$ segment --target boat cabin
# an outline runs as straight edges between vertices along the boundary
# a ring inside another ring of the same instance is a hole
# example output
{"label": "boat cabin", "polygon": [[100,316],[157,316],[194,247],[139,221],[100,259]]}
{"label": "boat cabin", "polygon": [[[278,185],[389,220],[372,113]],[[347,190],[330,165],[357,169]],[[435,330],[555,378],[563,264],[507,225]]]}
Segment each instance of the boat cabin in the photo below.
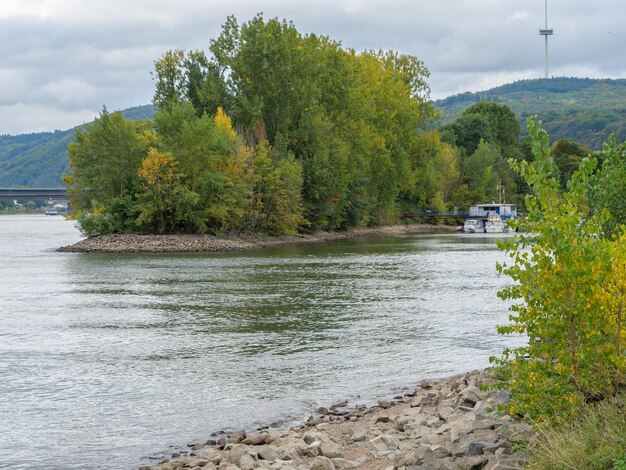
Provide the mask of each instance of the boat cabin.
{"label": "boat cabin", "polygon": [[469,211],[469,217],[486,219],[491,214],[498,214],[502,220],[513,219],[518,219],[517,209],[515,204],[499,203],[492,203],[490,204],[482,204],[470,206]]}

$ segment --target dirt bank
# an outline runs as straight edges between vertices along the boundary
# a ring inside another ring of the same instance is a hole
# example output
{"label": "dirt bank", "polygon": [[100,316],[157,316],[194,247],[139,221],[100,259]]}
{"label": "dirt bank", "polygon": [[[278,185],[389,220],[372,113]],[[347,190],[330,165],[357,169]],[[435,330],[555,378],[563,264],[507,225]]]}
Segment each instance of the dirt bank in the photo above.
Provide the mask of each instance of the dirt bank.
{"label": "dirt bank", "polygon": [[58,251],[65,252],[98,253],[179,253],[202,252],[223,252],[249,250],[259,248],[312,243],[349,239],[365,236],[410,233],[450,232],[457,230],[457,226],[441,225],[411,224],[380,227],[364,228],[334,232],[326,232],[322,231],[309,234],[274,236],[276,237],[247,235],[218,237],[210,235],[147,235],[125,234],[104,235],[85,239],[75,244],[59,248]]}

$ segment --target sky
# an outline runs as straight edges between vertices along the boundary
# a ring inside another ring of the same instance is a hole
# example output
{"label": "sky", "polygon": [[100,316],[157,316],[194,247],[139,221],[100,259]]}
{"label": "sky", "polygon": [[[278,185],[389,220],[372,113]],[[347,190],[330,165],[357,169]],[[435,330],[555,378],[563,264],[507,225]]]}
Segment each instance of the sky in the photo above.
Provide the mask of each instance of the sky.
{"label": "sky", "polygon": [[[544,24],[544,0],[176,0],[0,0],[0,135],[67,129],[92,120],[105,105],[112,110],[151,103],[154,85],[150,74],[154,63],[165,51],[177,48],[207,51],[210,39],[217,36],[227,16],[233,13],[241,24],[260,12],[267,18],[277,17],[292,20],[300,32],[327,35],[354,50],[391,49],[416,56],[424,61],[431,74],[428,80],[433,100],[468,91],[477,91],[518,80],[544,77],[544,40],[537,32]],[[548,0],[548,24],[556,33],[549,39],[550,75],[601,78],[625,78],[626,70],[623,48],[626,43],[626,2],[622,0]]]}

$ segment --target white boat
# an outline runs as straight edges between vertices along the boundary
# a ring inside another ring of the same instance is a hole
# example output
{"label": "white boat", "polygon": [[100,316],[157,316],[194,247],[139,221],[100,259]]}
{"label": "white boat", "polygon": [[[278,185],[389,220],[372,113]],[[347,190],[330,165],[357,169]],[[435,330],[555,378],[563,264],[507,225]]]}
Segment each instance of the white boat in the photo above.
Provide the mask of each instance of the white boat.
{"label": "white boat", "polygon": [[480,221],[479,221],[475,219],[467,219],[464,224],[461,230],[466,233],[475,233],[478,231],[483,231]]}
{"label": "white boat", "polygon": [[498,214],[492,213],[487,217],[487,221],[485,224],[485,233],[501,233],[505,232],[508,227],[502,220]]}

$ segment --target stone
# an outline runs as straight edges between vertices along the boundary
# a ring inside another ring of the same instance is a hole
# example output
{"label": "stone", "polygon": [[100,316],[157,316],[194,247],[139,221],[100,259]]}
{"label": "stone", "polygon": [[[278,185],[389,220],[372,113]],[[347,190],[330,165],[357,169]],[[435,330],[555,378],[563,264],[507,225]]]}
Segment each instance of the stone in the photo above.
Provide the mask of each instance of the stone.
{"label": "stone", "polygon": [[245,454],[245,455],[241,457],[239,464],[240,469],[243,470],[253,470],[258,467],[258,466],[256,462],[252,457],[251,455],[247,454]]}
{"label": "stone", "polygon": [[331,408],[342,408],[347,406],[348,404],[348,402],[347,401],[343,401],[341,402],[340,402],[333,404]]}
{"label": "stone", "polygon": [[455,409],[449,406],[445,406],[440,408],[438,414],[439,418],[445,421],[453,415],[455,414]]}
{"label": "stone", "polygon": [[239,444],[237,445],[233,445],[229,450],[228,461],[235,465],[239,465],[240,461],[243,456],[248,454],[248,450],[246,446]]}
{"label": "stone", "polygon": [[421,463],[429,463],[433,461],[434,459],[434,454],[432,450],[429,446],[424,445],[420,445],[417,449],[416,451],[416,455],[418,459]]}
{"label": "stone", "polygon": [[246,433],[245,430],[241,430],[229,434],[228,437],[227,442],[230,443],[239,443],[243,441],[246,437]]}
{"label": "stone", "polygon": [[323,433],[317,432],[308,432],[304,434],[303,439],[306,444],[309,445],[316,441],[322,441],[327,440],[327,438]]}
{"label": "stone", "polygon": [[378,402],[378,406],[379,406],[384,409],[387,409],[391,407],[391,403],[387,400],[382,400]]}
{"label": "stone", "polygon": [[388,423],[390,422],[390,418],[387,416],[380,416],[376,419],[375,424],[382,423]]}
{"label": "stone", "polygon": [[341,449],[338,445],[332,442],[322,442],[319,446],[319,450],[321,455],[330,459],[335,458],[342,457]]}
{"label": "stone", "polygon": [[331,459],[324,456],[317,456],[312,462],[310,466],[310,470],[336,470],[336,467]]}
{"label": "stone", "polygon": [[289,461],[294,460],[296,461],[300,459],[300,457],[297,450],[293,448],[289,448],[283,450],[278,457],[278,460]]}
{"label": "stone", "polygon": [[268,433],[262,433],[257,435],[251,436],[247,436],[242,442],[242,444],[256,446],[266,444],[268,435]]}
{"label": "stone", "polygon": [[475,456],[484,454],[484,450],[487,445],[483,442],[472,442],[468,444],[467,456]]}
{"label": "stone", "polygon": [[488,462],[488,457],[484,455],[477,455],[479,456],[474,456],[463,459],[458,460],[457,463],[459,467],[459,470],[479,470],[483,468]]}
{"label": "stone", "polygon": [[427,390],[433,388],[433,384],[432,381],[428,380],[423,380],[420,385],[421,389]]}
{"label": "stone", "polygon": [[279,454],[278,453],[275,449],[267,445],[262,445],[257,449],[257,453],[259,458],[271,462],[277,459]]}
{"label": "stone", "polygon": [[353,442],[361,442],[365,440],[366,438],[366,433],[362,431],[356,431],[358,432],[354,432],[351,437]]}
{"label": "stone", "polygon": [[484,392],[480,391],[477,386],[470,386],[464,390],[461,394],[462,401],[462,405],[474,407],[478,402],[482,400],[484,396]]}
{"label": "stone", "polygon": [[411,451],[404,453],[398,457],[394,461],[394,467],[404,467],[417,464],[422,460],[419,458],[417,450],[411,450]]}
{"label": "stone", "polygon": [[435,459],[442,459],[450,456],[451,455],[449,450],[445,447],[440,445],[435,445],[431,447],[432,452]]}
{"label": "stone", "polygon": [[375,449],[379,451],[390,450],[394,450],[398,448],[398,442],[394,437],[387,434],[382,435],[377,437],[369,441]]}
{"label": "stone", "polygon": [[353,461],[342,458],[334,458],[336,459],[332,459],[333,465],[334,464],[336,469],[339,470],[345,470],[357,468],[361,466],[361,463],[357,462],[358,461]]}

